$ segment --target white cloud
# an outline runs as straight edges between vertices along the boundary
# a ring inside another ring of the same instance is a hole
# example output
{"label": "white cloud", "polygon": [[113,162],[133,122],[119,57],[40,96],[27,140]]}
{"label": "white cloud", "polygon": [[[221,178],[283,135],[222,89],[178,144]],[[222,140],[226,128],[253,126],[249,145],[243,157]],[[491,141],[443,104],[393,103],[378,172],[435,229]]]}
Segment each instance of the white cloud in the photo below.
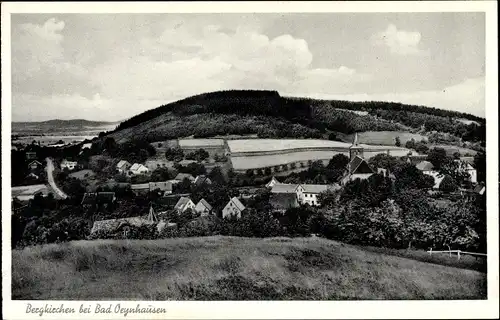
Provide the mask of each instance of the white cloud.
{"label": "white cloud", "polygon": [[420,55],[428,53],[428,52],[419,48],[419,45],[421,40],[421,36],[420,32],[416,31],[410,31],[398,30],[394,24],[390,24],[385,31],[379,32],[372,36],[372,40],[375,45],[382,45],[388,47],[391,53],[398,55]]}
{"label": "white cloud", "polygon": [[313,98],[358,101],[377,101],[400,102],[406,104],[420,105],[442,109],[463,112],[473,114],[481,117],[485,117],[485,82],[484,78],[467,79],[460,83],[438,90],[433,90],[404,93],[363,94],[340,94],[336,95],[332,94],[317,93],[313,94],[303,93],[298,94],[291,93],[282,95],[295,96],[307,96]]}

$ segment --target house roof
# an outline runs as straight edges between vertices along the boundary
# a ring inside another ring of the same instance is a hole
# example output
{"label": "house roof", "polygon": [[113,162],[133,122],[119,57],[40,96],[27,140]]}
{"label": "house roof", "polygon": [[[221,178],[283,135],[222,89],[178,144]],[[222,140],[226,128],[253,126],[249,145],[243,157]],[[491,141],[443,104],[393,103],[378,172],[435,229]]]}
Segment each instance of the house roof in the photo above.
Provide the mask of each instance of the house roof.
{"label": "house roof", "polygon": [[40,165],[42,165],[42,163],[36,160],[32,161],[29,163],[29,166],[31,166],[31,164],[36,163]]}
{"label": "house roof", "polygon": [[195,180],[194,179],[194,178],[191,174],[183,173],[178,173],[175,178],[175,180],[179,180],[181,181],[185,179],[186,178],[190,180],[191,181]]}
{"label": "house roof", "polygon": [[231,202],[241,211],[242,211],[246,208],[245,207],[240,201],[237,197],[232,197],[234,198],[231,198],[229,202]]}
{"label": "house roof", "polygon": [[149,189],[152,191],[158,189],[159,189],[162,191],[172,191],[173,185],[171,182],[165,181],[163,182],[150,182],[149,185]]}
{"label": "house roof", "polygon": [[431,171],[434,167],[432,163],[428,161],[422,161],[416,165],[416,168],[422,171]]}
{"label": "house roof", "polygon": [[138,163],[134,163],[130,168],[130,171],[136,171],[142,168],[148,169],[143,165]]}
{"label": "house roof", "polygon": [[117,165],[116,167],[118,168],[122,168],[123,167],[126,165],[130,165],[131,164],[127,161],[125,160],[120,160]]}
{"label": "house roof", "polygon": [[271,192],[272,193],[295,193],[297,188],[300,185],[296,184],[276,184],[272,187]]}
{"label": "house roof", "polygon": [[327,191],[328,187],[327,185],[308,184],[307,184],[301,184],[302,188],[304,189],[304,193],[315,193],[317,194],[322,192]]}
{"label": "house roof", "polygon": [[209,210],[212,210],[212,206],[204,199],[201,199],[196,206],[201,205],[202,205]]}
{"label": "house roof", "polygon": [[266,184],[266,187],[269,187],[271,184],[272,183],[274,182],[274,184],[279,184],[280,182],[273,176],[271,180]]}
{"label": "house roof", "polygon": [[349,163],[348,165],[349,173],[355,173],[357,169],[361,166],[362,163],[366,163],[366,165],[370,168],[371,168],[366,161],[362,158],[358,156],[355,156]]}
{"label": "house roof", "polygon": [[276,209],[285,209],[297,207],[299,206],[296,194],[292,193],[276,193],[270,195],[269,201],[272,207]]}
{"label": "house roof", "polygon": [[132,190],[138,190],[149,189],[149,185],[148,183],[145,183],[141,184],[132,184],[131,187]]}
{"label": "house roof", "polygon": [[473,192],[481,194],[484,193],[483,189],[485,189],[485,186],[481,184],[479,184],[475,186],[473,190]]}
{"label": "house roof", "polygon": [[205,175],[198,175],[194,181],[195,184],[200,185],[204,183],[210,184],[213,182]]}
{"label": "house roof", "polygon": [[181,197],[178,201],[174,207],[174,209],[179,209],[183,207],[190,201],[191,201],[191,199],[187,197]]}

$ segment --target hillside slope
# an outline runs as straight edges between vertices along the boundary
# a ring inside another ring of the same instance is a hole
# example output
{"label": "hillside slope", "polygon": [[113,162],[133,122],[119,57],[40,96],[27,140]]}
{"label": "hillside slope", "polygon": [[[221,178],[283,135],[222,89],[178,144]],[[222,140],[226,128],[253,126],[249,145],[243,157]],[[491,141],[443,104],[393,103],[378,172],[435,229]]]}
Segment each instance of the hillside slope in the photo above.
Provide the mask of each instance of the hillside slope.
{"label": "hillside slope", "polygon": [[199,238],[178,238],[150,241],[146,240],[118,241],[82,241],[33,247],[12,251],[12,299],[117,300],[129,299],[152,300],[342,300],[365,299],[484,299],[486,295],[486,274],[474,271],[432,264],[363,250],[361,248],[319,238],[270,238],[266,239],[225,237],[218,236]]}
{"label": "hillside slope", "polygon": [[126,140],[138,135],[146,136],[149,141],[156,141],[189,136],[208,137],[220,134],[230,134],[241,135],[256,134],[262,138],[328,138],[330,133],[350,134],[354,132],[373,131],[401,131],[420,130],[423,126],[428,130],[442,130],[471,139],[482,131],[476,129],[477,125],[468,125],[452,119],[466,119],[484,123],[484,119],[467,114],[424,107],[382,102],[356,102],[283,97],[277,91],[239,90],[232,90],[201,94],[158,107],[135,116],[121,123],[110,135],[119,140]]}

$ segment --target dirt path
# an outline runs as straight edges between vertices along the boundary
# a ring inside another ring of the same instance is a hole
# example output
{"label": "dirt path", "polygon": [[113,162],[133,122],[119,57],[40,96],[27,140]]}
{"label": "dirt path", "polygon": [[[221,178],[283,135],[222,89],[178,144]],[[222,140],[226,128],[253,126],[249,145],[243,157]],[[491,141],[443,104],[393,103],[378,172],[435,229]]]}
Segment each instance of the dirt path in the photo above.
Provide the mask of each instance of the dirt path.
{"label": "dirt path", "polygon": [[54,180],[53,174],[54,166],[53,162],[51,158],[46,158],[47,164],[46,171],[47,169],[47,175],[48,181],[53,190],[57,193],[57,195],[64,199],[66,199],[68,197],[63,191],[59,189]]}

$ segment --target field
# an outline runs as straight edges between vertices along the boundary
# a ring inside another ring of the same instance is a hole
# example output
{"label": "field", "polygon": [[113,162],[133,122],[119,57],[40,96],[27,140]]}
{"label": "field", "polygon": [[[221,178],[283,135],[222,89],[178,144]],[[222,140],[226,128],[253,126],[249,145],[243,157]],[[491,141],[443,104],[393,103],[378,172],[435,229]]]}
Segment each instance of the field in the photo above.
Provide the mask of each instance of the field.
{"label": "field", "polygon": [[477,154],[477,151],[467,148],[460,147],[456,146],[439,144],[432,144],[428,147],[432,148],[436,147],[445,149],[448,155],[452,155],[456,152],[460,152],[462,156],[468,155],[473,156]]}
{"label": "field", "polygon": [[[401,145],[404,146],[406,142],[411,140],[412,138],[416,140],[414,141],[429,140],[426,136],[418,134],[406,132],[398,131],[367,131],[358,133],[359,143],[367,144],[380,145],[387,145],[394,146],[396,137],[400,137]],[[353,135],[348,136],[349,141],[352,141]]]}
{"label": "field", "polygon": [[162,240],[82,241],[33,247],[12,251],[12,299],[76,300],[300,300],[415,299],[486,299],[486,274],[481,272],[423,262],[372,251],[319,238],[280,238],[260,239],[215,236],[217,237],[166,239]]}

